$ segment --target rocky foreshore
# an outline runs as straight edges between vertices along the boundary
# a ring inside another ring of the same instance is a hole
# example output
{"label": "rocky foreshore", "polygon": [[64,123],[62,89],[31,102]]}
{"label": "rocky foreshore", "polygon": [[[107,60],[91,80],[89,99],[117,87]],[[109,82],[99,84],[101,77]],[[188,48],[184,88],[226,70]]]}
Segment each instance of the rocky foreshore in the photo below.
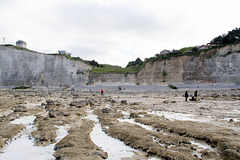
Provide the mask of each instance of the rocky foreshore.
{"label": "rocky foreshore", "polygon": [[[33,146],[45,147],[54,145],[53,156],[57,159],[74,159],[91,160],[112,159],[110,151],[93,141],[91,133],[96,124],[100,124],[102,130],[105,134],[125,143],[128,146],[132,148],[132,156],[124,156],[118,158],[125,160],[150,159],[213,159],[240,159],[240,93],[238,89],[230,89],[198,90],[199,95],[197,101],[185,101],[184,94],[185,89],[179,90],[150,91],[140,92],[142,91],[120,90],[106,90],[102,96],[99,91],[93,90],[51,90],[29,89],[24,90],[2,89],[0,92],[0,144],[1,150],[0,159],[7,151],[13,142],[25,135],[34,142]],[[21,118],[30,116],[34,117],[33,123],[13,123]],[[59,128],[63,127],[67,134],[63,137],[59,138]],[[98,122],[88,118],[90,114],[97,116]],[[193,94],[194,90],[189,90],[189,95]],[[118,146],[112,146],[112,150]]]}

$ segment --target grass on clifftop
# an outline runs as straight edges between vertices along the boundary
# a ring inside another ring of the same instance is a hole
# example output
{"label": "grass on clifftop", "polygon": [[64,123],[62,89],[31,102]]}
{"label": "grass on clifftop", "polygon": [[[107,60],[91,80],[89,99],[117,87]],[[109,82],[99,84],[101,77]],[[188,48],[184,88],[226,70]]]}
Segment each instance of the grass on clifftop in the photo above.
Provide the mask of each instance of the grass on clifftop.
{"label": "grass on clifftop", "polygon": [[37,52],[32,50],[31,50],[27,48],[21,47],[16,46],[11,44],[7,44],[3,45],[0,46],[2,46],[13,47],[18,50],[20,50],[32,52]]}
{"label": "grass on clifftop", "polygon": [[119,66],[105,65],[102,67],[96,67],[92,69],[92,72],[95,73],[110,73],[125,74],[134,74],[136,73],[136,69],[135,67],[129,68],[123,68]]}

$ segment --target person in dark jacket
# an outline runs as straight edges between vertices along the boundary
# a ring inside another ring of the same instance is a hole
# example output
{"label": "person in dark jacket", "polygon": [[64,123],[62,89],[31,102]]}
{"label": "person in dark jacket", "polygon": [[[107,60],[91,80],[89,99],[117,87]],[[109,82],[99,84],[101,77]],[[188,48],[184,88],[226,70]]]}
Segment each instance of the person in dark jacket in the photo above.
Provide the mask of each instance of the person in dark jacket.
{"label": "person in dark jacket", "polygon": [[196,100],[197,102],[197,95],[198,97],[197,92],[198,92],[197,89],[194,93],[195,102]]}
{"label": "person in dark jacket", "polygon": [[188,101],[188,91],[186,91],[185,94],[185,100]]}

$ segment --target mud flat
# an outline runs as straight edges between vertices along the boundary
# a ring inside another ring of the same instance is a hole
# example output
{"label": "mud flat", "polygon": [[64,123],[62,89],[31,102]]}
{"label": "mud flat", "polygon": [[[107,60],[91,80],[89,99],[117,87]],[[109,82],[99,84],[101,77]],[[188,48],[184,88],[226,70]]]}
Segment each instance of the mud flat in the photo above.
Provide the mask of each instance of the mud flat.
{"label": "mud flat", "polygon": [[[22,90],[0,89],[0,146],[1,150],[0,159],[13,159],[10,155],[18,154],[18,158],[22,154],[25,159],[29,158],[40,159],[66,159],[99,160],[103,159],[116,160],[135,160],[139,159],[143,160],[172,159],[207,159],[240,159],[240,90],[236,89],[208,89],[198,90],[198,101],[185,101],[184,94],[186,89],[174,90],[151,91],[133,90],[123,90],[119,91],[113,89],[105,90],[104,95],[100,95],[99,91],[93,90],[77,90],[73,91],[65,90],[50,90],[32,89]],[[34,149],[34,153],[30,152],[23,152],[24,147],[28,150]],[[194,93],[194,89],[188,89],[190,96]],[[13,147],[15,152],[11,152]]]}

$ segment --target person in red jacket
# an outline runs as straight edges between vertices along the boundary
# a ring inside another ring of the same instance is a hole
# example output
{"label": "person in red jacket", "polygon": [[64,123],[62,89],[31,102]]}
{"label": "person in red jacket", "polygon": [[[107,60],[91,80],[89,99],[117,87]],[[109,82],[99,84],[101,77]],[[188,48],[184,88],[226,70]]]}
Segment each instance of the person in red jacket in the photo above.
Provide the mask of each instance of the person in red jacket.
{"label": "person in red jacket", "polygon": [[103,89],[101,89],[101,95],[103,95]]}

